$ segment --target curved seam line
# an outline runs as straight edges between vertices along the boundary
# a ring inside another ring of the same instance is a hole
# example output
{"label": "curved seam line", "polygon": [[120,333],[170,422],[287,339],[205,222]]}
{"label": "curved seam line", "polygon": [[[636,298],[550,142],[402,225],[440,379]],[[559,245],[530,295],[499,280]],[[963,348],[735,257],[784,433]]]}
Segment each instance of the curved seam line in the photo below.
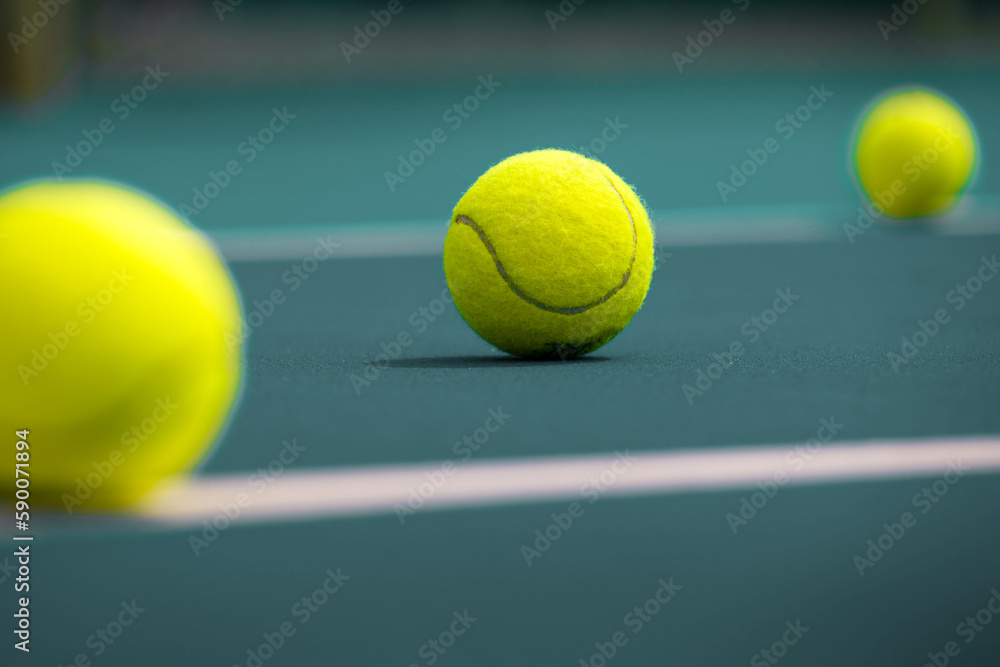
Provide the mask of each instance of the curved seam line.
{"label": "curved seam line", "polygon": [[610,179],[605,175],[606,179],[611,187],[618,196],[628,216],[632,231],[633,241],[632,253],[629,264],[620,283],[596,301],[580,306],[568,308],[561,308],[548,305],[535,299],[528,295],[514,283],[506,271],[493,245],[482,228],[468,216],[460,215],[455,219],[455,224],[465,224],[475,231],[492,257],[500,275],[514,293],[523,300],[545,311],[568,315],[578,314],[604,303],[628,284],[635,257],[637,242],[637,234],[634,219],[621,194]]}

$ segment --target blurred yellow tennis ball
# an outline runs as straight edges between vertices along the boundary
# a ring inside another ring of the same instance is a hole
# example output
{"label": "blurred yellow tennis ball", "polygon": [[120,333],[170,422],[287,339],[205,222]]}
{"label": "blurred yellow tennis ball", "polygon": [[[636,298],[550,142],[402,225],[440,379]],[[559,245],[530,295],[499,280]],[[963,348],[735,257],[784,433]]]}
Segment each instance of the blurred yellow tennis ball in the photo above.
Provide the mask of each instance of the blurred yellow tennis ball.
{"label": "blurred yellow tennis ball", "polygon": [[444,249],[444,268],[449,288],[460,314],[480,336],[502,350],[523,358],[573,358],[601,347],[621,331],[640,308],[650,284],[654,254],[653,233],[646,209],[633,190],[604,164],[575,153],[558,150],[541,150],[514,155],[491,168],[472,185],[455,207]]}
{"label": "blurred yellow tennis ball", "polygon": [[[231,278],[211,244],[167,209],[136,191],[106,182],[35,182],[0,195],[0,279],[5,295],[0,304],[0,421],[9,444],[15,431],[29,429],[31,502],[63,505],[69,511],[133,502],[166,477],[194,468],[218,436],[239,391],[242,358],[241,309]],[[15,496],[14,476],[6,473],[0,491],[7,499]]]}
{"label": "blurred yellow tennis ball", "polygon": [[921,88],[911,88],[891,92],[875,100],[862,117],[856,129],[853,144],[853,164],[858,183],[875,208],[894,218],[938,216],[952,209],[973,177],[977,161],[977,141],[971,122],[956,105],[936,92]]}

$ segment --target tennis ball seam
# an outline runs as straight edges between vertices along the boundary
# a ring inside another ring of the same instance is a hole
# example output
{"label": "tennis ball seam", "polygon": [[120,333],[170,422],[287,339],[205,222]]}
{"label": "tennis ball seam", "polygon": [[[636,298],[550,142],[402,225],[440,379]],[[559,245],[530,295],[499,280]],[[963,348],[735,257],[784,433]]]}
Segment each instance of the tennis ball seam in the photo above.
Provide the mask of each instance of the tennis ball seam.
{"label": "tennis ball seam", "polygon": [[605,302],[626,286],[630,278],[635,258],[637,243],[637,235],[634,219],[623,197],[611,180],[603,176],[619,198],[628,217],[632,235],[632,251],[628,266],[624,274],[621,282],[596,301],[580,306],[568,308],[562,308],[548,305],[530,296],[515,284],[506,271],[498,255],[494,246],[482,228],[473,220],[466,215],[456,215],[455,224],[464,224],[470,227],[478,236],[493,259],[501,277],[512,291],[520,298],[530,304],[542,310],[559,314],[568,315],[580,314]]}

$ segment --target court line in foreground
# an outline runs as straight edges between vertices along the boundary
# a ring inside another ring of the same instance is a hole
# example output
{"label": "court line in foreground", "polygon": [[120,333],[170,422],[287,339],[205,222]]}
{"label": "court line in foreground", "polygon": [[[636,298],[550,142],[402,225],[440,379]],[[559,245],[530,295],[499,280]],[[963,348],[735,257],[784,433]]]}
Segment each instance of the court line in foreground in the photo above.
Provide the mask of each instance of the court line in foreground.
{"label": "court line in foreground", "polygon": [[[335,254],[336,258],[360,258],[440,256],[448,227],[446,220],[323,225],[271,228],[221,229],[211,231],[210,237],[226,259],[232,262],[268,261],[297,261],[309,256],[320,246],[319,239],[338,244]],[[855,222],[858,212],[841,206],[754,206],[652,211],[658,245],[672,247],[817,242],[849,242],[842,225]],[[946,223],[932,227],[932,233],[947,235],[1000,234],[1000,197],[982,197],[968,202]]]}
{"label": "court line in foreground", "polygon": [[[161,489],[138,511],[141,517],[157,520],[167,527],[200,525],[204,520],[225,514],[223,508],[237,503],[242,494],[247,500],[233,523],[285,522],[291,520],[393,514],[415,494],[425,496],[417,512],[490,506],[505,506],[544,501],[580,501],[582,486],[604,474],[605,496],[626,497],[758,488],[756,483],[773,479],[777,471],[785,471],[793,485],[870,481],[941,476],[956,463],[967,474],[1000,473],[1000,437],[973,438],[912,440],[881,440],[822,446],[799,471],[793,471],[785,457],[803,447],[802,443],[779,446],[673,451],[640,451],[623,458],[618,452],[590,456],[510,459],[456,464],[453,474],[441,473],[441,463],[398,466],[380,466],[284,472],[262,494],[253,493],[246,474],[202,477]],[[434,478],[445,481],[439,486],[432,484]]]}

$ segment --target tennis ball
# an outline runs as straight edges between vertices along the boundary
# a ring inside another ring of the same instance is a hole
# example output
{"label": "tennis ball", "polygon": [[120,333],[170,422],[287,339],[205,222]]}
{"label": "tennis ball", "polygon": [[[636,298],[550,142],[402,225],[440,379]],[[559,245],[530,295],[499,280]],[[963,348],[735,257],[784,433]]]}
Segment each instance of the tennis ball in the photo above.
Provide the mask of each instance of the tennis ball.
{"label": "tennis ball", "polygon": [[876,210],[894,218],[906,218],[938,216],[953,208],[972,179],[977,163],[977,141],[972,124],[960,108],[940,94],[925,88],[909,88],[888,93],[875,100],[863,115],[855,131],[853,142],[853,164],[857,182]]}
{"label": "tennis ball", "polygon": [[[219,435],[239,391],[242,358],[241,309],[231,278],[212,245],[163,206],[133,190],[101,181],[33,182],[0,195],[0,284],[5,288],[0,310],[0,423],[9,453],[16,431],[26,430],[31,502],[62,505],[70,511],[133,503],[164,478],[193,469]],[[4,474],[0,496],[15,497],[14,475]]]}
{"label": "tennis ball", "polygon": [[646,209],[634,191],[606,165],[572,152],[551,149],[522,153],[505,159],[482,175],[456,204],[444,248],[444,268],[450,292],[462,317],[482,338],[512,355],[525,358],[571,358],[596,350],[617,335],[641,307],[652,277],[654,252],[653,233]]}

